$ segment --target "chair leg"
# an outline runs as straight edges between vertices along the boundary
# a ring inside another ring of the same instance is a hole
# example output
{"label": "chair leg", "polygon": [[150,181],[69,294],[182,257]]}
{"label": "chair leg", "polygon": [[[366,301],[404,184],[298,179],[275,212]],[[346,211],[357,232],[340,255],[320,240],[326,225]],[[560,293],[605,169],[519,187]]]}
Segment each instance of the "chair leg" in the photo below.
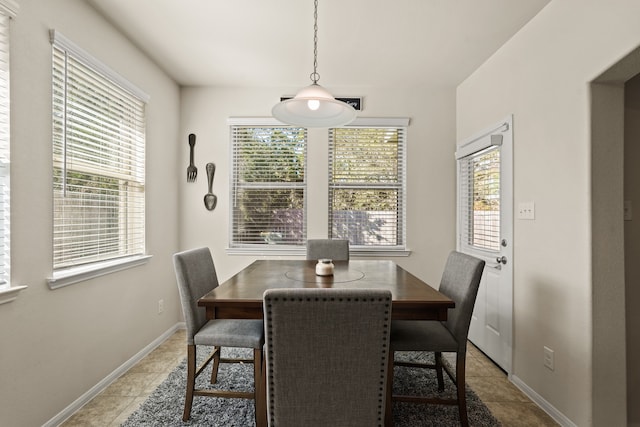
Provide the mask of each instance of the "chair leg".
{"label": "chair leg", "polygon": [[435,352],[435,366],[437,378],[438,386],[438,391],[440,392],[444,391],[443,369],[442,362],[442,353],[440,352]]}
{"label": "chair leg", "polygon": [[394,360],[395,352],[391,350],[388,355],[387,376],[386,394],[385,405],[385,427],[393,427],[392,395],[394,375]]}
{"label": "chair leg", "polygon": [[212,384],[216,383],[217,379],[218,370],[220,362],[220,356],[222,348],[220,347],[215,346],[214,349],[214,353],[210,383]]}
{"label": "chair leg", "polygon": [[196,345],[187,345],[187,377],[186,392],[183,416],[183,421],[187,421],[190,417],[194,393],[196,372]]}
{"label": "chair leg", "polygon": [[266,427],[267,423],[266,414],[266,404],[265,385],[263,382],[264,378],[263,371],[264,367],[263,358],[263,353],[262,348],[258,349],[254,349],[254,390],[255,388],[254,397],[255,419],[256,427]]}
{"label": "chair leg", "polygon": [[468,427],[469,423],[468,422],[466,402],[465,368],[466,358],[466,354],[462,352],[457,352],[456,365],[456,378],[457,396],[459,411],[461,425],[464,427]]}

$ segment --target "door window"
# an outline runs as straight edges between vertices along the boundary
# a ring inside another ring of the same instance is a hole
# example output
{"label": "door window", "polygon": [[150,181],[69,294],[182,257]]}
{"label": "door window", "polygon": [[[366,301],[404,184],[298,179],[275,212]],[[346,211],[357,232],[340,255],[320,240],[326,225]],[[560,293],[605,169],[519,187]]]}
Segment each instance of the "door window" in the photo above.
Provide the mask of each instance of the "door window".
{"label": "door window", "polygon": [[460,187],[461,194],[460,215],[462,227],[462,243],[475,248],[499,252],[500,245],[500,146],[492,146],[486,149],[468,156],[460,160]]}

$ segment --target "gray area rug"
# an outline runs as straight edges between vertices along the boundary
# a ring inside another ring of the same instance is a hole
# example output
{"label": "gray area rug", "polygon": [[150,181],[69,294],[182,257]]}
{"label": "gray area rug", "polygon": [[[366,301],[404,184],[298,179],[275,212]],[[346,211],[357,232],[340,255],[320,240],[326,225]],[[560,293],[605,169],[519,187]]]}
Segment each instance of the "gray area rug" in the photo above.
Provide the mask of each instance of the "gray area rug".
{"label": "gray area rug", "polygon": [[[182,422],[186,377],[186,358],[176,368],[168,377],[130,417],[123,423],[122,427],[154,426],[243,427],[255,426],[253,401],[246,399],[232,399],[201,397],[195,396],[190,421]],[[393,404],[394,422],[396,427],[460,426],[457,406],[423,405],[397,402]],[[198,379],[198,387],[205,387],[240,390],[253,390],[253,364],[221,364],[218,376],[218,382],[214,385],[207,384],[210,372],[203,372]],[[395,367],[394,393],[411,394],[428,394],[438,389],[434,370]],[[466,390],[469,422],[471,426],[501,426],[474,392],[467,386]],[[428,353],[412,352],[397,352],[396,359],[432,362],[432,355]],[[223,348],[223,356],[232,357],[252,357],[251,350],[230,348]],[[455,387],[445,373],[445,390],[441,397],[455,396]],[[198,357],[205,357],[205,352],[199,347]]]}

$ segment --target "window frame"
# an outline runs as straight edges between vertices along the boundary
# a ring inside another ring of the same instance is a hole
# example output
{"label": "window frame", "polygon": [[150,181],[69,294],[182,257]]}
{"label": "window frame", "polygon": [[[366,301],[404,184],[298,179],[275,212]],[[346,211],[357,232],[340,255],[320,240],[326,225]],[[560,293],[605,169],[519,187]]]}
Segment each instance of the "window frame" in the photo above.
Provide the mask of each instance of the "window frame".
{"label": "window frame", "polygon": [[460,247],[464,249],[492,254],[498,254],[501,250],[501,188],[502,182],[501,161],[501,144],[499,145],[491,145],[458,159],[458,175],[459,211]]}
{"label": "window frame", "polygon": [[[141,141],[139,141],[140,136],[131,136],[131,145],[122,146],[114,143],[114,139],[105,138],[105,148],[114,149],[115,156],[111,157],[112,161],[102,164],[105,170],[101,171],[85,167],[82,160],[76,162],[79,172],[84,171],[96,175],[103,175],[119,182],[117,192],[118,200],[126,200],[128,207],[127,219],[131,219],[130,204],[130,195],[122,188],[122,179],[129,180],[129,175],[140,185],[139,210],[134,216],[138,223],[137,228],[142,235],[142,244],[138,243],[135,250],[126,249],[122,252],[105,256],[98,256],[91,260],[86,259],[82,262],[70,262],[55,268],[55,260],[52,259],[53,270],[52,277],[48,279],[49,288],[54,289],[146,263],[150,257],[146,252],[145,233],[146,223],[145,204],[145,160],[146,118],[145,109],[149,96],[124,78],[55,30],[50,30],[50,39],[52,46],[52,62],[56,55],[70,58],[106,85],[107,90],[124,93],[129,97],[142,105],[141,113],[132,113],[140,123],[138,128],[142,130]],[[140,168],[130,169],[128,157],[122,154],[124,149],[129,148],[141,151],[129,157],[137,157]],[[54,174],[58,163],[65,169],[67,160],[58,158],[53,150],[53,168]],[[52,98],[52,121],[55,136],[55,118],[56,100]],[[63,129],[59,131],[62,139],[66,140],[68,133],[65,120]],[[123,244],[122,238],[130,234],[118,232],[118,247]],[[113,101],[119,98],[109,92],[105,92],[108,99]],[[66,92],[63,96],[62,109],[66,108]],[[52,73],[52,86],[56,85],[56,76]],[[66,82],[67,71],[63,69],[63,78]],[[120,177],[118,173],[130,170],[127,174]],[[99,154],[108,160],[108,154]],[[53,187],[54,201],[56,197],[56,191]],[[53,224],[55,229],[56,220],[54,215]],[[121,166],[117,163],[124,159]],[[56,64],[52,63],[52,72]],[[117,215],[122,221],[122,214]],[[115,161],[116,165],[108,166]],[[105,172],[109,168],[113,172]],[[128,221],[126,227],[130,228]]]}
{"label": "window frame", "polygon": [[0,240],[1,244],[0,251],[0,304],[8,303],[16,299],[20,291],[24,290],[28,286],[20,285],[12,285],[11,268],[10,203],[11,205],[10,174],[11,163],[10,154],[10,116],[11,112],[10,101],[10,48],[11,38],[10,34],[11,20],[16,17],[19,7],[14,0],[0,0],[0,17],[2,21],[0,35],[1,54],[2,58],[0,69],[0,150],[1,189],[0,195],[2,199],[0,205]]}
{"label": "window frame", "polygon": [[[351,124],[341,127],[348,129],[392,129],[398,131],[398,149],[397,166],[398,180],[396,184],[383,183],[379,185],[367,184],[367,188],[385,190],[394,189],[398,190],[397,225],[396,237],[398,240],[396,245],[359,245],[351,244],[350,251],[353,255],[368,256],[372,255],[385,256],[407,256],[411,253],[407,249],[406,233],[407,167],[407,134],[409,122],[409,118],[357,118]],[[346,189],[360,187],[359,184],[348,184],[332,183],[334,158],[333,159],[335,138],[332,132],[337,128],[331,128],[329,132],[329,159],[327,180],[328,184],[328,238],[344,238],[333,235],[332,212],[332,198],[333,190],[342,188]]]}
{"label": "window frame", "polygon": [[[404,149],[401,157],[404,167],[402,186],[404,194],[402,212],[402,237],[404,244],[400,246],[358,247],[350,247],[350,253],[354,256],[381,257],[399,257],[409,256],[411,252],[406,245],[406,212],[407,188],[406,184],[407,148],[407,132],[410,118],[356,118],[352,123],[343,127],[402,127],[404,135]],[[306,244],[294,246],[260,244],[252,247],[240,247],[232,245],[233,221],[233,206],[229,206],[229,233],[226,251],[227,255],[282,256],[304,256],[306,252]],[[310,196],[314,199],[321,198],[328,201],[328,170],[325,165],[321,170],[325,175],[324,182],[307,182],[307,192],[305,196],[305,215],[306,221],[311,221],[315,230],[319,224],[328,224],[328,210],[309,212]],[[227,121],[230,133],[230,152],[233,151],[233,137],[231,127],[235,126],[266,127],[270,126],[281,127],[296,127],[294,126],[286,125],[273,118],[267,117],[229,117]],[[309,128],[307,136],[307,163],[309,162],[308,158],[316,148],[309,149],[315,145],[329,144],[329,135]],[[234,167],[232,153],[229,157],[230,185],[229,194],[232,201]],[[313,238],[324,238],[328,236],[314,235]],[[305,176],[311,176],[308,167]],[[324,134],[324,141],[318,140]],[[327,230],[326,226],[322,225],[322,230]],[[311,173],[316,176],[318,170]],[[325,158],[328,162],[328,151]],[[324,218],[319,217],[324,214]]]}
{"label": "window frame", "polygon": [[[308,130],[300,127],[287,125],[273,118],[231,117],[228,121],[230,136],[230,182],[229,195],[230,199],[229,208],[229,231],[227,253],[231,255],[244,255],[248,254],[265,255],[299,255],[304,251],[307,235],[307,223],[308,219],[307,202],[308,195],[307,162]],[[302,129],[304,133],[304,181],[288,184],[281,184],[271,185],[267,182],[254,185],[254,187],[267,189],[284,188],[303,190],[302,235],[301,242],[288,244],[251,243],[234,241],[234,235],[236,231],[236,221],[233,202],[238,188],[248,188],[248,186],[238,184],[237,180],[236,161],[237,150],[234,129],[243,127],[248,128],[272,128]]]}

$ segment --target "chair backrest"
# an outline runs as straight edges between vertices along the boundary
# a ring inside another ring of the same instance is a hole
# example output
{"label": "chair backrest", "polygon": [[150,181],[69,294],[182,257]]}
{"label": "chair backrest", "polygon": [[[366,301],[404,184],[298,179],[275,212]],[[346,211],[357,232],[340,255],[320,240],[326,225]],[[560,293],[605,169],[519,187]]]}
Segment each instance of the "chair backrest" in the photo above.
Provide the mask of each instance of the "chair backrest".
{"label": "chair backrest", "polygon": [[266,341],[268,418],[270,426],[287,427],[341,426],[360,427],[382,426],[384,422],[385,394],[391,315],[391,292],[382,290],[352,289],[271,289],[264,293],[264,314]]}
{"label": "chair backrest", "polygon": [[309,239],[307,242],[307,260],[316,260],[326,258],[336,261],[349,261],[349,241],[345,239]]}
{"label": "chair backrest", "polygon": [[449,310],[447,320],[444,324],[454,336],[459,344],[461,352],[466,346],[466,342],[472,314],[477,294],[485,263],[484,261],[469,255],[454,251],[449,256],[446,263],[440,285],[439,291],[455,301],[455,309]]}
{"label": "chair backrest", "polygon": [[203,325],[207,322],[205,308],[197,306],[197,300],[219,285],[216,272],[212,257],[209,248],[203,247],[174,254],[173,259],[175,272],[180,295],[183,312],[187,328],[187,338],[188,344],[193,344],[193,337]]}

